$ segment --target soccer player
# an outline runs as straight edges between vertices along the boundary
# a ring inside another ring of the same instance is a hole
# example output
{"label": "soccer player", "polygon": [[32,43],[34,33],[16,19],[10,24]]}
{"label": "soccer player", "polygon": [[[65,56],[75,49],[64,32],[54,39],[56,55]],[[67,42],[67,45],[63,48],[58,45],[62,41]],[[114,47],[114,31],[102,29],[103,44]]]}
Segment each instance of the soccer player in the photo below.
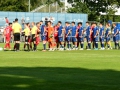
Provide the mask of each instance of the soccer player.
{"label": "soccer player", "polygon": [[39,45],[40,41],[40,23],[38,21],[36,24],[37,29],[37,33],[36,42],[36,49],[38,45]]}
{"label": "soccer player", "polygon": [[43,23],[43,21],[40,21],[40,27],[41,33],[40,31],[41,37],[42,42],[43,40],[44,35],[44,31],[45,25]]}
{"label": "soccer player", "polygon": [[110,48],[110,42],[109,44],[110,40],[110,32],[111,34],[110,29],[108,24],[106,24],[106,30],[105,35],[106,43],[108,47],[108,51]]}
{"label": "soccer player", "polygon": [[11,36],[12,28],[12,23],[9,23],[9,26],[6,27],[3,33],[4,36],[6,40],[5,39],[6,43],[4,47],[4,50],[6,50],[7,46],[9,50],[11,50],[10,45]]}
{"label": "soccer player", "polygon": [[40,21],[40,26],[41,24],[40,28],[41,32],[40,30],[41,38],[41,39],[43,43],[43,50],[41,51],[46,51],[46,47],[47,39],[47,31],[45,25],[44,26],[43,21]]}
{"label": "soccer player", "polygon": [[77,49],[79,46],[79,31],[80,27],[79,24],[78,24],[76,32],[77,44]]}
{"label": "soccer player", "polygon": [[92,48],[94,48],[94,35],[93,35],[94,23],[92,23],[91,26],[91,32],[90,39],[92,44]]}
{"label": "soccer player", "polygon": [[[104,28],[102,23],[100,23],[99,26],[100,27],[99,30],[99,38],[101,46],[101,50],[102,50],[106,49],[104,47]],[[108,26],[107,24],[106,26]]]}
{"label": "soccer player", "polygon": [[82,47],[78,50],[83,50],[84,48],[84,40],[83,33],[84,35],[82,24],[82,22],[79,22],[78,25],[80,27],[79,30],[79,42],[81,46]]}
{"label": "soccer player", "polygon": [[94,50],[98,50],[98,37],[99,31],[96,23],[94,23],[93,35],[94,39],[94,46],[95,46]]}
{"label": "soccer player", "polygon": [[59,25],[58,34],[60,46],[60,50],[63,51],[64,49],[64,34],[63,29],[64,31],[62,24],[62,22],[60,21],[58,21],[58,27]]}
{"label": "soccer player", "polygon": [[7,17],[5,17],[6,26],[10,25],[9,24],[9,21]]}
{"label": "soccer player", "polygon": [[115,49],[119,49],[119,30],[115,23],[113,24],[114,30],[113,29],[114,35],[114,37],[113,38],[115,46]]}
{"label": "soccer player", "polygon": [[55,45],[57,49],[59,48],[59,44],[58,35],[58,27],[59,29],[58,25],[55,25],[54,28],[54,33]]}
{"label": "soccer player", "polygon": [[20,47],[20,35],[22,28],[20,24],[18,23],[18,19],[16,17],[14,25],[12,27],[14,35],[14,38],[16,50],[14,51],[19,51]]}
{"label": "soccer player", "polygon": [[29,49],[30,43],[29,44],[30,37],[30,32],[29,23],[26,23],[25,26],[25,28],[22,32],[26,33],[25,34],[25,44],[27,47],[29,52],[31,50]]}
{"label": "soccer player", "polygon": [[88,22],[86,22],[86,38],[88,46],[87,50],[91,50],[91,39],[90,41],[91,35],[91,30],[90,23]]}
{"label": "soccer player", "polygon": [[[32,50],[32,36],[30,32],[30,37],[29,42],[30,46],[30,50]],[[31,26],[29,22],[28,27],[30,30],[31,33]]]}
{"label": "soccer player", "polygon": [[70,23],[68,22],[64,23],[66,24],[65,30],[66,36],[67,46],[67,50],[71,50],[71,37],[72,39],[71,34],[71,30]]}
{"label": "soccer player", "polygon": [[36,47],[37,47],[36,43],[37,31],[38,29],[36,25],[35,26],[35,22],[32,22],[32,28],[31,32],[32,36],[32,41],[34,45],[33,51],[36,51]]}
{"label": "soccer player", "polygon": [[47,29],[48,27],[48,42],[50,46],[50,50],[48,51],[54,51],[54,44],[53,40],[54,36],[53,38],[54,34],[53,31],[54,33],[54,29],[51,22],[49,20],[47,25],[48,25]]}
{"label": "soccer player", "polygon": [[77,40],[76,36],[77,32],[77,27],[75,26],[75,22],[72,22],[72,38],[73,46],[73,50],[77,50],[78,49],[77,46]]}
{"label": "soccer player", "polygon": [[41,51],[46,51],[46,47],[47,39],[47,31],[45,27],[44,26],[44,31],[42,35],[43,46],[43,50]]}

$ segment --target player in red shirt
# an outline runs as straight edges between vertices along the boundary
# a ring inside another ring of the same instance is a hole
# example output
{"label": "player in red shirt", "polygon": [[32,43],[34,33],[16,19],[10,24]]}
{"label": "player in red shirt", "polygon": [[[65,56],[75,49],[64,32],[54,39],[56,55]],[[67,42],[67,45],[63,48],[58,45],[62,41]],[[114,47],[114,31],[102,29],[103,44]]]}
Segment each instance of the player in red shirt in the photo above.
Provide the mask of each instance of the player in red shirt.
{"label": "player in red shirt", "polygon": [[40,35],[39,37],[40,33],[40,23],[38,22],[37,21],[36,25],[38,29],[37,28],[37,32],[36,43],[37,47],[38,46],[40,42]]}
{"label": "player in red shirt", "polygon": [[10,45],[11,36],[12,28],[12,23],[9,23],[9,27],[8,25],[4,30],[3,34],[5,38],[6,43],[4,47],[4,51],[5,50],[8,48],[10,50],[11,50]]}
{"label": "player in red shirt", "polygon": [[91,26],[91,30],[90,39],[93,47],[94,49],[94,44],[93,40],[94,40],[93,34],[94,24],[92,24]]}
{"label": "player in red shirt", "polygon": [[54,35],[55,45],[57,49],[59,47],[58,36],[58,27],[59,29],[58,25],[55,25],[54,28]]}
{"label": "player in red shirt", "polygon": [[78,23],[76,35],[77,41],[77,47],[79,47],[79,31],[80,27]]}

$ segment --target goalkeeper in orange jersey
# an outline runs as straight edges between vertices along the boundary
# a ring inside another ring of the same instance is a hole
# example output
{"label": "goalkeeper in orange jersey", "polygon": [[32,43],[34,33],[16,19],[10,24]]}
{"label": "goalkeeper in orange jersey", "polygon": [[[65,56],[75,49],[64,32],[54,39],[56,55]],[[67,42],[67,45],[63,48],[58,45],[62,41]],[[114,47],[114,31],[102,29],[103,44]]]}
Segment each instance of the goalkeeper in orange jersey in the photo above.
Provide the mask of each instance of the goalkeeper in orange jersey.
{"label": "goalkeeper in orange jersey", "polygon": [[54,29],[51,22],[49,20],[48,22],[48,42],[50,46],[50,50],[48,51],[54,51],[54,36],[53,38],[54,34],[53,31],[54,33]]}

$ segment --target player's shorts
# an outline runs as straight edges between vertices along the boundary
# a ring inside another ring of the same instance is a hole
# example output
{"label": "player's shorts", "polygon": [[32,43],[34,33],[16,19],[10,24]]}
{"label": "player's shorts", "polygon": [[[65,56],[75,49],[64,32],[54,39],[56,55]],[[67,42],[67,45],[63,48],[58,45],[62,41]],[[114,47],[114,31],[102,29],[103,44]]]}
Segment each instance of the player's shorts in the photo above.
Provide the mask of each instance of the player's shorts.
{"label": "player's shorts", "polygon": [[14,41],[20,41],[20,33],[14,33]]}
{"label": "player's shorts", "polygon": [[120,32],[119,34],[119,41],[120,39]]}
{"label": "player's shorts", "polygon": [[57,42],[60,40],[58,40],[58,36],[55,36],[54,38],[56,43]]}
{"label": "player's shorts", "polygon": [[7,42],[10,42],[11,38],[10,36],[6,36],[6,38],[5,38]]}
{"label": "player's shorts", "polygon": [[[29,42],[30,40],[30,36],[25,36],[25,42]],[[28,37],[28,38],[27,39],[27,37]]]}
{"label": "player's shorts", "polygon": [[100,38],[102,37],[99,37],[100,42],[104,42],[104,37]]}
{"label": "player's shorts", "polygon": [[32,42],[36,41],[36,39],[35,34],[32,34]]}
{"label": "player's shorts", "polygon": [[92,34],[90,38],[91,42],[94,41],[94,36]]}
{"label": "player's shorts", "polygon": [[105,39],[107,43],[108,42],[110,41],[110,37],[106,37]]}
{"label": "player's shorts", "polygon": [[113,37],[113,40],[114,42],[119,41],[119,35],[117,35]]}
{"label": "player's shorts", "polygon": [[77,38],[76,37],[72,37],[72,42],[77,42]]}
{"label": "player's shorts", "polygon": [[79,42],[84,42],[84,37],[79,37]]}
{"label": "player's shorts", "polygon": [[66,40],[67,42],[71,42],[71,37],[69,36],[65,38],[67,39]]}
{"label": "player's shorts", "polygon": [[59,42],[64,42],[64,38],[62,37],[57,38],[59,39]]}
{"label": "player's shorts", "polygon": [[38,37],[40,36],[36,37],[36,44],[37,46],[40,42],[40,37]]}
{"label": "player's shorts", "polygon": [[94,42],[98,42],[99,40],[97,35],[95,39],[94,37]]}
{"label": "player's shorts", "polygon": [[21,36],[25,36],[25,32],[22,32]]}
{"label": "player's shorts", "polygon": [[52,38],[48,38],[48,42],[53,42],[54,41],[53,36]]}
{"label": "player's shorts", "polygon": [[47,37],[45,36],[41,36],[42,41],[46,41],[47,39]]}
{"label": "player's shorts", "polygon": [[41,36],[41,40],[43,41],[43,36]]}
{"label": "player's shorts", "polygon": [[47,41],[47,37],[45,36],[41,36],[41,40],[43,41]]}
{"label": "player's shorts", "polygon": [[91,40],[89,36],[86,36],[87,43],[88,42],[92,41]]}

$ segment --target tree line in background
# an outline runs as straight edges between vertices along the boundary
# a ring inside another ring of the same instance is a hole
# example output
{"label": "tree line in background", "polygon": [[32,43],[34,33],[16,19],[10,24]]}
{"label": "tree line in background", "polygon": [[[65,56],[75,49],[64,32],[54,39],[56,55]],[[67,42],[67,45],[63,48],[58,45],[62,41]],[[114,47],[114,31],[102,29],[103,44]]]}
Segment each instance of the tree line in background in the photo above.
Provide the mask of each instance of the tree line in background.
{"label": "tree line in background", "polygon": [[[120,17],[119,16],[115,16],[116,9],[114,8],[119,8],[120,4],[120,0],[68,0],[68,4],[69,3],[73,6],[67,10],[67,12],[72,13],[87,13],[88,15],[89,22],[90,21],[100,21],[100,22],[109,20],[116,21],[116,22],[120,21]],[[28,2],[29,0],[5,0],[0,0],[0,11],[12,11],[27,12],[28,10]],[[48,5],[53,3],[56,2],[57,2],[60,7],[64,6],[62,5],[64,4],[59,1],[61,0],[31,0],[29,1],[31,1],[31,10],[32,10],[39,6],[44,4],[48,4]],[[106,13],[106,15],[101,15],[100,12],[102,13]]]}
{"label": "tree line in background", "polygon": [[[0,11],[13,11],[24,12],[28,12],[29,0],[0,0]],[[61,0],[30,0],[30,4],[31,8],[30,9],[32,10],[40,6],[40,5],[47,4],[49,4],[47,5],[54,3],[55,2],[59,3],[57,4],[62,7],[63,5],[64,4],[59,1]]]}
{"label": "tree line in background", "polygon": [[[87,13],[88,15],[88,19],[91,21],[99,21],[101,22],[109,20],[116,21],[116,22],[120,21],[120,17],[119,16],[115,16],[116,8],[119,8],[120,4],[120,0],[68,0],[68,2],[72,4],[72,8],[70,8],[69,7],[68,12],[73,13]],[[106,13],[106,15],[101,15],[101,13]]]}

